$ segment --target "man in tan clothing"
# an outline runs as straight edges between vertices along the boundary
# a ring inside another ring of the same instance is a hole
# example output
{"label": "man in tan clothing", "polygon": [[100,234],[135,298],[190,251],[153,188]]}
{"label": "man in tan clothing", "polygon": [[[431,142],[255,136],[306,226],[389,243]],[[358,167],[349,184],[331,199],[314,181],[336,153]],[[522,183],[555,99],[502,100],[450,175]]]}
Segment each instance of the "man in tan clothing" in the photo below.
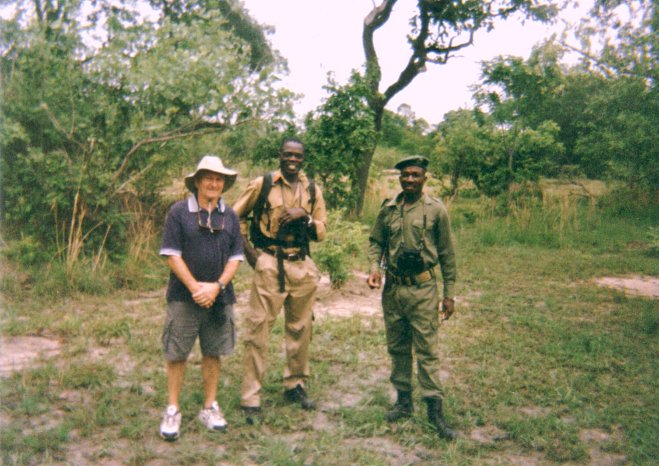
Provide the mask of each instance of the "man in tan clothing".
{"label": "man in tan clothing", "polygon": [[[267,362],[269,335],[281,308],[284,306],[286,362],[284,373],[284,399],[299,404],[304,409],[315,409],[315,404],[307,395],[304,382],[309,375],[308,353],[312,330],[312,311],[319,275],[317,267],[309,255],[309,240],[322,241],[326,233],[326,206],[321,191],[301,170],[304,159],[304,146],[300,140],[285,139],[279,151],[280,169],[270,174],[252,180],[233,206],[240,219],[246,258],[255,271],[248,310],[245,316],[243,378],[241,388],[241,407],[249,424],[261,419],[261,390]],[[255,218],[248,238],[248,217],[251,212]],[[260,195],[264,184],[268,193],[264,200]]]}

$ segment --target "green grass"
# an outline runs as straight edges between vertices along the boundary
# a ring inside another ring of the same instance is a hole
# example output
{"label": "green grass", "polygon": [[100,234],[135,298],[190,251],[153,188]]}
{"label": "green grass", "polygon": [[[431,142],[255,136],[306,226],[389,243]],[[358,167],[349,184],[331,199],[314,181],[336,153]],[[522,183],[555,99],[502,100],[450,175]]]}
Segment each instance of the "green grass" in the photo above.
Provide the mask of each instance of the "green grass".
{"label": "green grass", "polygon": [[[326,318],[316,322],[312,346],[310,392],[322,408],[309,414],[282,401],[283,328],[281,315],[273,329],[264,394],[265,423],[247,427],[238,408],[243,346],[223,362],[219,400],[230,426],[226,434],[207,433],[195,418],[202,400],[199,352],[195,350],[189,364],[181,405],[184,414],[181,440],[173,444],[164,443],[156,436],[166,387],[160,343],[165,298],[128,290],[108,295],[72,295],[62,300],[21,293],[18,299],[6,291],[1,326],[4,335],[43,335],[58,338],[62,344],[61,355],[0,380],[2,430],[0,437],[3,464],[73,464],[76,450],[84,449],[87,461],[129,464],[246,464],[299,465],[474,464],[510,464],[517,457],[545,464],[589,464],[592,447],[630,464],[657,464],[659,424],[658,373],[657,369],[659,316],[656,300],[629,296],[593,285],[594,277],[639,274],[659,276],[656,254],[655,212],[643,215],[587,205],[517,205],[517,212],[501,216],[477,197],[459,199],[451,205],[459,260],[458,313],[441,329],[441,367],[447,372],[445,406],[447,418],[463,435],[452,445],[438,440],[425,421],[425,407],[415,392],[415,416],[395,426],[383,419],[394,395],[388,380],[389,362],[381,317]],[[499,431],[498,439],[482,443],[470,435],[478,429]],[[236,288],[243,292],[250,287],[251,271],[241,268]],[[594,430],[609,437],[593,445],[583,433]],[[363,257],[354,257],[354,267],[364,268]]]}

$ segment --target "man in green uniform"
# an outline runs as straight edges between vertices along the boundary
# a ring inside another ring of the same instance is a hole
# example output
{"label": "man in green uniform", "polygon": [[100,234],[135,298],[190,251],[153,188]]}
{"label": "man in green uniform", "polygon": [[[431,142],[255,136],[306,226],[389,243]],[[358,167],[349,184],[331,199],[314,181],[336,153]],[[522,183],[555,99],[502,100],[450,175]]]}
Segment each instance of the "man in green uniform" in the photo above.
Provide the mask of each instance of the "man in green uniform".
{"label": "man in green uniform", "polygon": [[[392,360],[391,381],[397,391],[397,401],[386,417],[391,422],[411,416],[413,409],[412,395],[413,349],[417,359],[419,384],[422,396],[427,405],[427,416],[441,438],[452,440],[457,435],[445,422],[442,412],[442,390],[439,377],[438,334],[439,321],[448,319],[454,312],[454,285],[456,277],[456,265],[448,212],[442,202],[423,193],[428,162],[425,157],[413,156],[402,160],[394,166],[401,172],[399,180],[402,190],[394,199],[384,201],[369,239],[370,274],[366,280],[370,288],[380,288],[382,281],[381,266],[386,270],[386,276],[382,299],[388,351]],[[441,317],[439,311],[440,299],[436,276],[438,263],[443,277],[443,294]]]}

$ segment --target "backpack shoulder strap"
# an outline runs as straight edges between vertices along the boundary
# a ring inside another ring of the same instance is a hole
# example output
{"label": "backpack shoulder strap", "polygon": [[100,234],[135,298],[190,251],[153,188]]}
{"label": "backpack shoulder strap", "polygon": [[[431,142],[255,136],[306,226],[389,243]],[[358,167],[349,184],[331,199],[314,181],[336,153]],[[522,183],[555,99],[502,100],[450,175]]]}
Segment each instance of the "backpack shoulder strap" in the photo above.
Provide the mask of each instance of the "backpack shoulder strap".
{"label": "backpack shoulder strap", "polygon": [[315,206],[316,198],[316,189],[315,182],[314,178],[309,178],[309,188],[308,186],[310,198],[311,212],[312,213]]}
{"label": "backpack shoulder strap", "polygon": [[[252,211],[250,230],[250,238],[256,247],[262,247],[265,237],[262,233],[260,223],[263,211],[269,209],[268,202],[268,196],[273,184],[273,176],[270,171],[263,176],[263,182],[256,202]],[[268,223],[267,228],[270,229],[270,219],[268,214]]]}
{"label": "backpack shoulder strap", "polygon": [[269,193],[272,187],[273,183],[273,176],[272,172],[267,172],[263,177],[263,183],[256,202],[254,209],[255,217],[260,217],[260,216],[267,201]]}

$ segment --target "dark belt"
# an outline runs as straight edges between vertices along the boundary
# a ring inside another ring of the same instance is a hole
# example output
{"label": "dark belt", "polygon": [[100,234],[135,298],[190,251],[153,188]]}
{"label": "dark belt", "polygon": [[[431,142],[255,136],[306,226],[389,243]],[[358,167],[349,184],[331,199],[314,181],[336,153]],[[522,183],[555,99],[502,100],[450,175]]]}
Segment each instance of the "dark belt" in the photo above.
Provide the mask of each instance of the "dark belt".
{"label": "dark belt", "polygon": [[[306,257],[306,253],[302,252],[294,254],[288,254],[281,252],[281,256],[283,260],[292,261],[304,261]],[[262,251],[274,257],[279,257],[279,250],[272,250],[267,248]]]}
{"label": "dark belt", "polygon": [[277,258],[279,291],[283,293],[285,290],[285,273],[283,263],[284,260],[291,261],[303,261],[306,256],[304,252],[293,254],[287,254],[283,253],[282,249],[278,248],[274,250],[266,248],[262,250],[268,254]]}
{"label": "dark belt", "polygon": [[396,275],[390,272],[388,272],[386,276],[387,280],[391,280],[395,284],[407,286],[417,285],[433,279],[435,276],[433,269],[429,269],[416,275]]}

